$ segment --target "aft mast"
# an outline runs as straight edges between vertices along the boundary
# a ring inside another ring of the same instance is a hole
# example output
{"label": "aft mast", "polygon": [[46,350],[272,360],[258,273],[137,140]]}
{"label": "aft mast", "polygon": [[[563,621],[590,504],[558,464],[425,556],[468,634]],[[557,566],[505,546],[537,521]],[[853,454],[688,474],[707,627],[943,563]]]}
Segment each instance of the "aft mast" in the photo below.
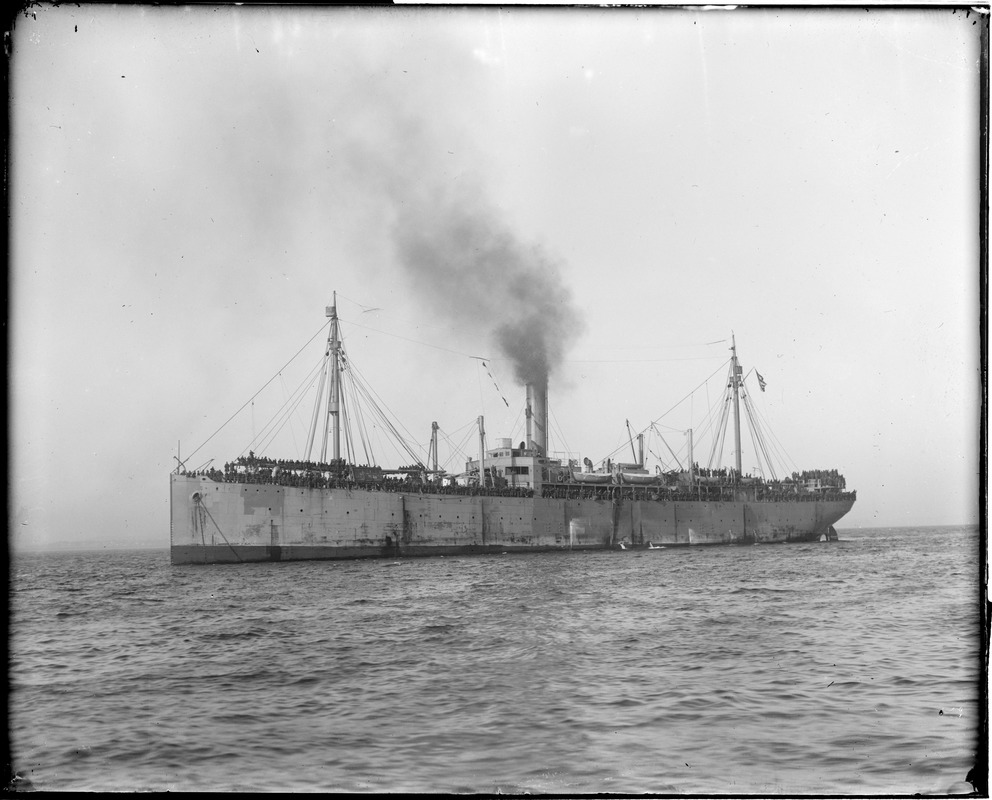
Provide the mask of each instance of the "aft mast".
{"label": "aft mast", "polygon": [[740,431],[740,414],[739,393],[742,369],[738,362],[736,351],[735,337],[732,333],[732,358],[731,383],[733,390],[733,399],[735,430],[735,460],[737,479],[739,480],[742,472],[741,434]]}
{"label": "aft mast", "polygon": [[326,417],[322,427],[320,455],[321,461],[326,460],[328,434],[331,433],[333,458],[337,462],[340,458],[340,337],[336,307],[336,292],[334,292],[332,305],[326,307],[326,315],[330,320],[330,327],[325,354],[324,365],[320,378],[311,426],[306,449],[308,459],[314,444],[314,438],[322,412],[325,380],[329,380],[326,404]]}
{"label": "aft mast", "polygon": [[331,362],[331,378],[328,405],[328,413],[332,430],[333,461],[340,461],[340,375],[339,356],[340,342],[336,304],[336,290],[332,296],[332,305],[326,308],[326,314],[331,320],[330,338]]}

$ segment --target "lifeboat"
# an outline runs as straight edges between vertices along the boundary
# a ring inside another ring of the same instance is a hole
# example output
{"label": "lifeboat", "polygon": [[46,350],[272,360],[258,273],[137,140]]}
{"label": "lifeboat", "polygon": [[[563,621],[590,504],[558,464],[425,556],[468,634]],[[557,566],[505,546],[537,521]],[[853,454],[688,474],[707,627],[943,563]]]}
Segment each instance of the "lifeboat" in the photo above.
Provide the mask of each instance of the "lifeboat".
{"label": "lifeboat", "polygon": [[651,474],[647,472],[624,472],[619,472],[621,483],[636,485],[654,485],[660,482],[660,476],[656,474]]}
{"label": "lifeboat", "polygon": [[603,472],[581,472],[572,470],[572,478],[577,482],[585,484],[607,484],[611,482],[613,477],[611,473]]}

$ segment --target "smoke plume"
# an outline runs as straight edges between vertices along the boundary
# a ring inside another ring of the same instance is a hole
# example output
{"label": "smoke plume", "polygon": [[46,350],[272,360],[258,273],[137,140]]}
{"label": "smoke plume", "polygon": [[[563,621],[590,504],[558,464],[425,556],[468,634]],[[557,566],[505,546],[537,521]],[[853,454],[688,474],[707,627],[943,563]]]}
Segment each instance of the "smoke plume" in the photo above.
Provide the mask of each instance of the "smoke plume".
{"label": "smoke plume", "polygon": [[348,140],[342,152],[357,196],[374,205],[377,225],[385,225],[395,256],[417,297],[429,312],[462,328],[484,329],[494,345],[511,363],[519,383],[545,383],[583,328],[570,290],[562,277],[561,262],[538,245],[520,240],[486,192],[483,172],[491,166],[486,156],[475,149],[471,130],[482,107],[487,83],[480,79],[479,65],[439,37],[433,50],[434,79],[399,83],[385,77],[368,81],[349,108],[347,121],[338,132]]}
{"label": "smoke plume", "polygon": [[542,385],[561,362],[566,351],[580,331],[580,320],[573,303],[572,294],[563,281],[558,262],[538,246],[522,243],[476,191],[435,187],[435,195],[415,207],[402,209],[395,221],[393,235],[399,258],[417,289],[435,311],[462,325],[483,326],[501,353],[511,361],[518,382]]}

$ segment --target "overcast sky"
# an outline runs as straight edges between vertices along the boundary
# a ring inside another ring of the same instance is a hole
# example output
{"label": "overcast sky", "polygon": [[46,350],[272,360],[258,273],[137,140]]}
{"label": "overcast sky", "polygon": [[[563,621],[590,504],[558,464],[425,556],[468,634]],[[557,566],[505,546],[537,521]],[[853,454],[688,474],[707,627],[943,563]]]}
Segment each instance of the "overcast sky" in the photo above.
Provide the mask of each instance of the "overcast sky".
{"label": "overcast sky", "polygon": [[[273,442],[254,440],[320,358],[322,334],[221,432],[203,444],[320,329],[335,290],[351,363],[425,451],[434,419],[442,427],[442,461],[458,472],[464,460],[449,453],[483,413],[489,437],[523,438],[522,354],[540,341],[550,371],[551,449],[593,459],[629,457],[628,436],[658,422],[649,450],[671,463],[667,447],[684,457],[688,427],[698,431],[696,461],[710,457],[705,421],[722,394],[732,334],[746,373],[760,371],[768,390],[746,384],[777,451],[787,457],[777,470],[837,468],[859,499],[840,527],[976,523],[979,452],[979,35],[985,18],[944,10],[450,9],[66,6],[31,8],[14,23],[11,65],[11,503],[17,540],[33,544],[70,540],[169,544],[168,479],[177,452],[221,466],[252,446],[274,457],[302,458],[310,412],[307,400]],[[375,429],[375,458],[388,467],[408,462]],[[759,466],[745,430],[743,469]],[[733,464],[731,432],[721,462]]]}

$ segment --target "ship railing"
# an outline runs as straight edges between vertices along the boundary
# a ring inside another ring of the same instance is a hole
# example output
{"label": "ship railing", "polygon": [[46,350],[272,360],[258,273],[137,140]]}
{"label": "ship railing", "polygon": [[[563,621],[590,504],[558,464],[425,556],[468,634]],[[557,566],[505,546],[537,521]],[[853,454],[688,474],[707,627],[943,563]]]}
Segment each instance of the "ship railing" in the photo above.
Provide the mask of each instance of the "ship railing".
{"label": "ship railing", "polygon": [[[565,482],[544,484],[540,495],[547,498],[607,500],[619,499],[665,501],[711,500],[726,499],[754,502],[811,502],[837,500],[856,500],[856,492],[832,487],[823,487],[812,492],[789,484],[753,484],[747,487],[731,484],[686,486],[593,484]],[[219,482],[264,484],[317,489],[357,489],[398,493],[496,497],[534,497],[533,488],[508,486],[486,487],[439,484],[419,479],[406,480],[384,479],[376,481],[357,481],[335,476],[329,472],[278,470],[273,474],[268,470],[222,472],[216,469],[186,472],[188,477],[201,477]]]}

